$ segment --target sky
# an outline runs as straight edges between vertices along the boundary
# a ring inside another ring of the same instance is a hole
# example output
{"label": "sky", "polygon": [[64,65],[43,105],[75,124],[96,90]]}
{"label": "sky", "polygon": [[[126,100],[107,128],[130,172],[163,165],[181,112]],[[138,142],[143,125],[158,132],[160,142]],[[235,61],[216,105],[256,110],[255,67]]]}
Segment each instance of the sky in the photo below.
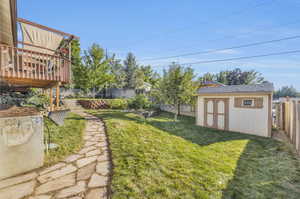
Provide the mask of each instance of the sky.
{"label": "sky", "polygon": [[[159,60],[148,60],[151,58],[164,57],[224,48],[300,35],[300,0],[208,0],[204,1],[194,0],[150,0],[146,1],[136,0],[109,1],[95,0],[52,0],[48,1],[28,0],[24,1],[18,0],[19,17],[23,18],[70,33],[80,37],[81,46],[84,51],[94,43],[100,44],[103,48],[107,49],[110,54],[115,53],[118,58],[124,59],[129,51],[134,53],[137,58],[139,64],[151,64],[156,71],[160,72],[172,62],[184,63],[258,55],[288,51],[300,50],[300,38],[257,46],[220,51],[207,54],[202,54]],[[220,71],[238,67],[244,70],[255,70],[263,74],[266,80],[273,82],[277,89],[283,86],[293,86],[300,91],[300,53],[283,55],[241,60],[190,65],[199,77],[207,72],[216,73]]]}

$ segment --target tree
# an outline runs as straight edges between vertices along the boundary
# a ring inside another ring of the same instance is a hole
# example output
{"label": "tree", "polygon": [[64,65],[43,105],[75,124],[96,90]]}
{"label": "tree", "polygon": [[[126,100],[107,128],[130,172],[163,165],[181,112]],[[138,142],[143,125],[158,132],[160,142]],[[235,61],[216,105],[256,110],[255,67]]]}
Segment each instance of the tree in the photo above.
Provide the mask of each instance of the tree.
{"label": "tree", "polygon": [[135,89],[137,85],[136,78],[136,74],[138,67],[135,56],[134,57],[133,53],[128,53],[128,54],[125,61],[124,62],[124,71],[126,75],[125,80],[125,86],[123,87],[128,88]]}
{"label": "tree", "polygon": [[201,77],[199,79],[200,84],[202,84],[206,81],[216,81],[223,84],[228,85],[242,85],[255,84],[262,83],[264,82],[264,78],[262,77],[260,73],[254,70],[247,71],[243,71],[239,68],[237,68],[233,70],[222,71],[216,74],[207,73],[205,74]]}
{"label": "tree", "polygon": [[186,103],[190,103],[193,99],[193,95],[196,91],[196,87],[193,81],[194,75],[193,69],[189,68],[185,68],[178,64],[174,63],[173,63],[169,66],[169,70],[164,70],[162,79],[160,83],[160,91],[162,96],[162,100],[166,103],[171,104],[175,107],[177,107],[177,111],[174,116],[174,119],[177,120],[177,116],[180,115],[180,104]]}
{"label": "tree", "polygon": [[89,50],[84,52],[84,54],[83,61],[87,77],[86,82],[86,89],[91,89],[93,92],[93,97],[95,97],[96,91],[97,90],[104,88],[108,85],[107,84],[113,80],[113,76],[110,72],[111,65],[110,64],[111,59],[106,57],[103,47],[102,49],[98,44],[94,44],[88,49]]}
{"label": "tree", "polygon": [[296,89],[292,86],[288,87],[290,86],[284,86],[278,90],[274,93],[274,98],[278,98],[277,99],[281,97],[300,97],[300,93],[298,93]]}
{"label": "tree", "polygon": [[113,81],[110,83],[109,88],[121,88],[125,87],[125,82],[126,74],[124,70],[123,66],[120,59],[115,59],[115,55],[113,55],[113,57],[111,59],[111,73],[113,76]]}
{"label": "tree", "polygon": [[86,69],[83,65],[82,63],[81,52],[80,44],[78,40],[73,40],[71,43],[71,53],[72,71],[72,87],[83,89],[87,87],[86,82],[87,77],[87,73]]}
{"label": "tree", "polygon": [[154,85],[158,82],[159,78],[160,78],[158,73],[153,71],[153,70],[150,65],[146,66],[141,66],[140,69],[143,73],[144,75],[144,82],[151,83],[149,84]]}

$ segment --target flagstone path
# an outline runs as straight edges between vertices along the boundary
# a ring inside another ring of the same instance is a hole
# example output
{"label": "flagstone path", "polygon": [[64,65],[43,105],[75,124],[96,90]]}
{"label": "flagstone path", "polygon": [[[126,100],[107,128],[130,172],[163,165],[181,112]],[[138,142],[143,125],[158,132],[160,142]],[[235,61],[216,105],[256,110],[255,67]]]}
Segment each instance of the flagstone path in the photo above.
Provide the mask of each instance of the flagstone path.
{"label": "flagstone path", "polygon": [[101,199],[108,198],[108,192],[111,170],[111,162],[108,150],[108,143],[103,122],[98,118],[83,112],[82,110],[75,111],[87,119],[87,125],[84,136],[85,143],[82,149],[78,152],[69,156],[62,161],[48,168],[41,169],[0,181],[0,199],[82,199]]}

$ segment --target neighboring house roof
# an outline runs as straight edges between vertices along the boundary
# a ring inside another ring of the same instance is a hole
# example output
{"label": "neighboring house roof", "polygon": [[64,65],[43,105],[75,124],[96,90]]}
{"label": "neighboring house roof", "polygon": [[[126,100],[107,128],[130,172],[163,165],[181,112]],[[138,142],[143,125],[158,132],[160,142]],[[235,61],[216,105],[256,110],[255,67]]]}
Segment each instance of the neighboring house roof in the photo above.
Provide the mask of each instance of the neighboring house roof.
{"label": "neighboring house roof", "polygon": [[274,91],[274,87],[272,83],[262,83],[264,84],[248,85],[232,85],[228,86],[212,87],[205,87],[198,89],[198,94],[206,94],[225,93],[259,93],[272,92]]}
{"label": "neighboring house roof", "polygon": [[206,81],[201,84],[203,85],[216,85],[223,86],[225,85],[221,83],[216,81]]}

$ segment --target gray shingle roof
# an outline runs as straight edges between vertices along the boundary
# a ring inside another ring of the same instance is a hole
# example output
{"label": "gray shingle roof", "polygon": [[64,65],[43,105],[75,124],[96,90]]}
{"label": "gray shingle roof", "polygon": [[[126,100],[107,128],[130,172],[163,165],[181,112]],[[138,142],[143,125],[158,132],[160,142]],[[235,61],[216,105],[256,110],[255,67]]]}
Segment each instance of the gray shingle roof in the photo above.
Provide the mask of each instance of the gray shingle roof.
{"label": "gray shingle roof", "polygon": [[262,83],[264,84],[248,85],[234,85],[228,86],[210,87],[205,87],[198,89],[198,94],[205,94],[224,93],[249,93],[272,92],[274,91],[274,87],[272,83]]}

